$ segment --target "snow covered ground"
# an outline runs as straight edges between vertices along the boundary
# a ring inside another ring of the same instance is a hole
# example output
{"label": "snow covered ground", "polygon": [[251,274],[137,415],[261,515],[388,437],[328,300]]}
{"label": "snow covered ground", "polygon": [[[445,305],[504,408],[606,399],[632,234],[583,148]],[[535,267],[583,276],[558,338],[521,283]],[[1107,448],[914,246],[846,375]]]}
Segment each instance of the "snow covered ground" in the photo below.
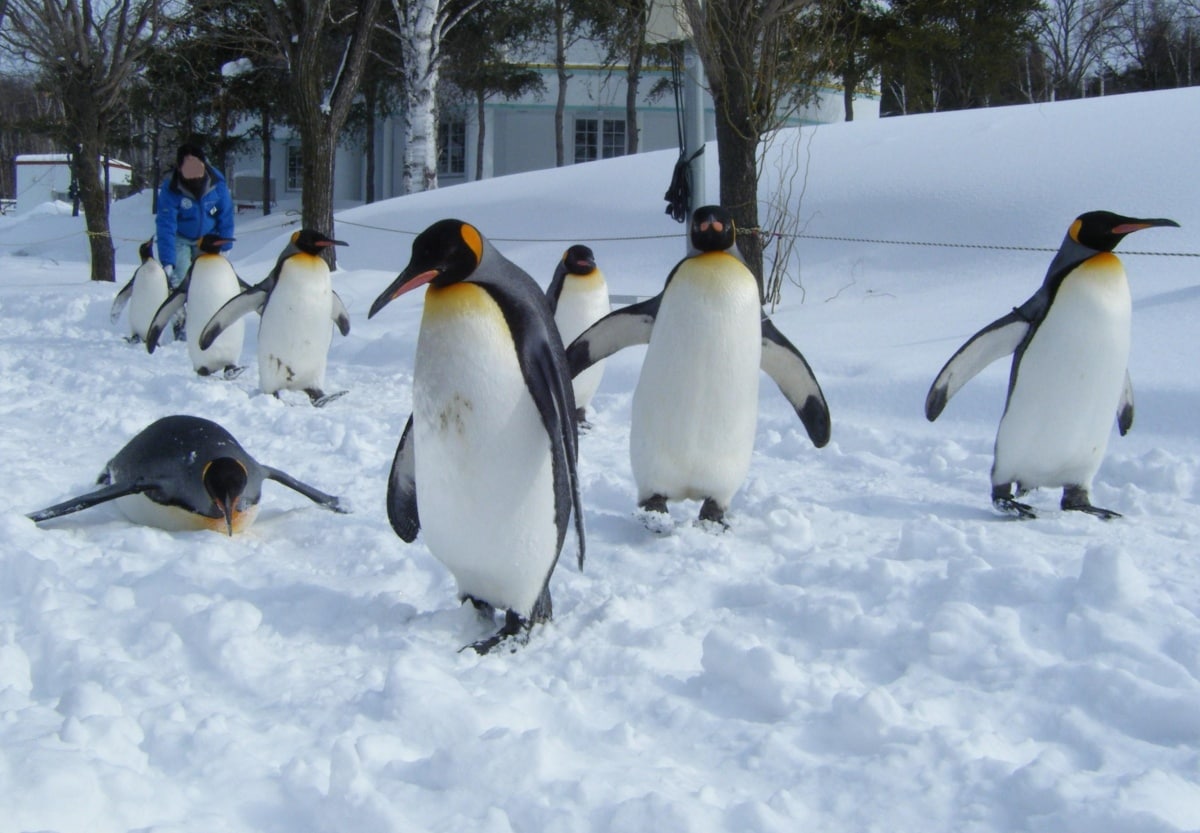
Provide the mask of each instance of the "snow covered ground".
{"label": "snow covered ground", "polygon": [[[1133,376],[1138,410],[1132,434],[1113,439],[1092,496],[1126,517],[1111,523],[1057,510],[1057,494],[1034,494],[1044,518],[1023,524],[994,515],[988,502],[990,451],[1008,377],[1002,361],[969,384],[933,425],[921,413],[930,380],[963,339],[1035,291],[1053,252],[804,239],[801,268],[773,319],[810,360],[831,404],[833,442],[816,451],[785,401],[764,376],[756,456],[722,536],[692,526],[696,505],[675,506],[673,532],[655,536],[636,522],[627,448],[630,399],[643,353],[632,348],[611,359],[580,451],[590,559],[581,573],[568,551],[552,581],[556,618],[516,654],[456,652],[486,632],[422,543],[403,545],[384,516],[385,477],[410,404],[412,360],[423,292],[411,293],[368,322],[368,305],[407,262],[413,233],[447,215],[472,221],[544,285],[570,242],[591,244],[615,294],[654,294],[683,250],[682,229],[662,213],[674,153],[659,153],[484,182],[339,212],[337,288],[352,314],[352,334],[333,338],[327,389],[350,392],[322,410],[258,393],[251,322],[241,377],[231,382],[193,375],[182,343],[147,354],[107,320],[116,286],[89,283],[82,221],[52,210],[0,220],[0,820],[0,831],[348,833],[428,831],[710,831],[1159,833],[1200,829],[1200,495],[1198,487],[1200,260],[1131,252],[1200,252],[1199,88],[1125,97],[862,122],[806,130],[773,180],[806,170],[806,185],[783,182],[812,236],[1055,249],[1075,215],[1096,208],[1177,219],[1183,228],[1144,230],[1121,245],[1134,296]],[[239,537],[133,527],[109,504],[36,527],[24,513],[87,490],[110,455],[151,420],[175,412],[217,419],[259,459],[351,501],[354,513],[336,516],[269,482],[257,525]],[[283,212],[240,216],[233,263],[249,281],[263,278],[297,220]],[[122,283],[154,226],[145,194],[113,208]]]}

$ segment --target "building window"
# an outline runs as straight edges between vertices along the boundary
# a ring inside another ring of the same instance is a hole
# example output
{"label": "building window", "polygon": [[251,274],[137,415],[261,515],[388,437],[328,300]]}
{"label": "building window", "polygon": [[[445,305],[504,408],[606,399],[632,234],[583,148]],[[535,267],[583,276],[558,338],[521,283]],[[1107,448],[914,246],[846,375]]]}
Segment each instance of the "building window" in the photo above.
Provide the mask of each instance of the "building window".
{"label": "building window", "polygon": [[443,176],[465,176],[466,170],[466,124],[464,119],[451,117],[439,120],[438,129],[438,175]]}
{"label": "building window", "polygon": [[626,146],[625,120],[619,119],[576,118],[575,123],[575,162],[581,162],[618,157],[625,154]]}
{"label": "building window", "polygon": [[301,191],[303,184],[303,169],[300,150],[300,146],[290,144],[287,148],[287,163],[286,190],[291,191]]}

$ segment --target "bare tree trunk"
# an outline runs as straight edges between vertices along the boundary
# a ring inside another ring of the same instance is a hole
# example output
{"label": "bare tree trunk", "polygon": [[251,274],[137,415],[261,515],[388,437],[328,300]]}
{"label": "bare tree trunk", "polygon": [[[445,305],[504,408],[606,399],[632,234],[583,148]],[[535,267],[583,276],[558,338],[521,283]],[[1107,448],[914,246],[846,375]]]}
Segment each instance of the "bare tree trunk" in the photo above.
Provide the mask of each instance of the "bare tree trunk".
{"label": "bare tree trunk", "polygon": [[262,144],[261,193],[262,203],[262,212],[264,216],[270,215],[272,195],[271,188],[271,149],[273,129],[270,108],[264,107],[261,114]]}
{"label": "bare tree trunk", "polygon": [[84,82],[64,92],[64,105],[71,131],[74,135],[76,152],[73,160],[79,192],[79,200],[84,213],[91,257],[91,280],[115,282],[115,253],[109,225],[109,207],[99,162],[102,151],[101,143],[100,114],[95,105],[95,98]]}
{"label": "bare tree trunk", "polygon": [[555,24],[555,65],[558,84],[554,121],[555,131],[556,166],[561,168],[565,163],[565,154],[564,139],[566,90],[570,76],[566,69],[565,28],[565,0],[555,0],[554,6]]}
{"label": "bare tree trunk", "polygon": [[485,144],[486,116],[485,102],[486,98],[482,91],[476,92],[477,126],[475,180],[483,180]]}

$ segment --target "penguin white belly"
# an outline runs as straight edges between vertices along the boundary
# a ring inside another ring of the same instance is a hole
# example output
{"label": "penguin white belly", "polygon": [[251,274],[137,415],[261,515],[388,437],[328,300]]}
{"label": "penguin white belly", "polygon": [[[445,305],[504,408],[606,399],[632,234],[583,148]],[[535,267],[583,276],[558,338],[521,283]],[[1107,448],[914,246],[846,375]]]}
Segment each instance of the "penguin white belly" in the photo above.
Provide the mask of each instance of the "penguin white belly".
{"label": "penguin white belly", "polygon": [[[606,282],[596,271],[590,276],[568,276],[565,280],[555,311],[555,320],[564,344],[568,345],[581,333],[610,311],[611,307]],[[574,378],[573,386],[577,408],[582,409],[588,406],[602,379],[605,361],[600,360]]]}
{"label": "penguin white belly", "polygon": [[186,328],[188,352],[195,370],[219,371],[230,365],[236,365],[240,357],[244,338],[244,322],[239,320],[231,325],[205,350],[200,347],[199,338],[204,326],[225,303],[241,291],[235,272],[224,258],[216,255],[201,255],[194,264],[188,286],[186,309],[188,324]]}
{"label": "penguin white belly", "polygon": [[135,273],[129,305],[129,322],[131,334],[144,340],[155,313],[167,297],[168,289],[165,273],[157,261],[149,260],[140,266]]}
{"label": "penguin white belly", "polygon": [[1027,488],[1073,485],[1089,487],[1105,453],[1122,392],[1130,348],[1131,300],[1125,273],[1116,256],[1097,255],[1064,279],[1046,316],[1021,357],[1014,384],[997,435],[992,480],[995,485],[1016,482]]}
{"label": "penguin white belly", "polygon": [[[178,506],[159,504],[140,494],[133,494],[116,499],[115,503],[119,511],[130,521],[142,525],[151,526],[171,531],[189,531],[206,529],[223,533],[228,533],[224,517],[212,518],[192,512]],[[256,517],[259,507],[255,505],[243,511],[235,513],[233,520],[233,532],[238,533],[250,526]]]}
{"label": "penguin white belly", "polygon": [[[258,358],[261,386],[264,392],[273,393],[282,389],[299,390],[323,388],[328,352],[332,338],[332,290],[328,270],[323,261],[314,256],[296,255],[285,264],[263,310],[259,333]],[[297,260],[303,264],[298,268],[294,265]]]}
{"label": "penguin white belly", "polygon": [[761,342],[761,309],[754,277],[735,258],[723,252],[697,256],[678,270],[664,293],[633,399],[631,425],[631,463],[641,502],[657,493],[671,499],[713,499],[726,507],[748,472],[756,429]]}
{"label": "penguin white belly", "polygon": [[528,618],[557,557],[558,543],[550,440],[520,369],[511,335],[500,309],[483,288],[463,282],[443,289],[428,288],[415,359],[413,391],[416,489],[423,537],[431,552],[455,575],[460,596],[470,596]]}

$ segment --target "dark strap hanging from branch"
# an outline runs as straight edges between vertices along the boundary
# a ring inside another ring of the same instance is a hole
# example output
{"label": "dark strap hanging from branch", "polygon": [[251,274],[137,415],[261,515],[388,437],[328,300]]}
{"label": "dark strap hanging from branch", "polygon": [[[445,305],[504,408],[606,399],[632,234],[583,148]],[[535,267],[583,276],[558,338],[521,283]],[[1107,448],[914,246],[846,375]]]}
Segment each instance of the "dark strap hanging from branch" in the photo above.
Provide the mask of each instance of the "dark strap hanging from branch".
{"label": "dark strap hanging from branch", "polygon": [[685,138],[682,93],[682,60],[680,52],[676,49],[672,51],[671,67],[677,126],[678,143],[680,148],[680,156],[675,164],[670,184],[663,198],[669,203],[664,211],[676,221],[682,223],[687,221],[692,190],[691,163],[704,152],[704,144],[689,156]]}

